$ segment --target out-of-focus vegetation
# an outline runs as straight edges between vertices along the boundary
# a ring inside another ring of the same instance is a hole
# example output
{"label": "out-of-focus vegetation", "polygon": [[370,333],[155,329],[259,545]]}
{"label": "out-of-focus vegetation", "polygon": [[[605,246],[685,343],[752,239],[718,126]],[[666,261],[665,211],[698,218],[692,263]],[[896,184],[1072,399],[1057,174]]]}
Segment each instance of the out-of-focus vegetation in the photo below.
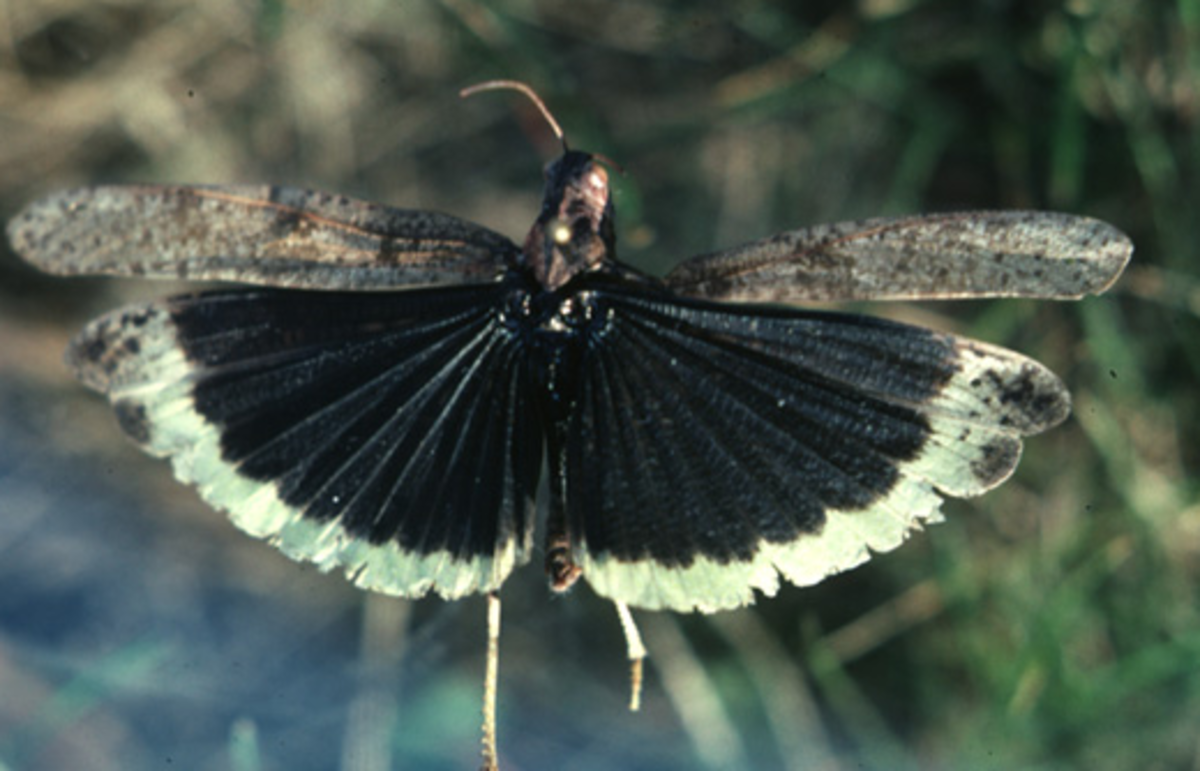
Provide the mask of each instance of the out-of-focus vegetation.
{"label": "out-of-focus vegetation", "polygon": [[[1030,443],[1015,479],[978,501],[947,504],[948,521],[895,552],[810,590],[789,589],[752,609],[713,617],[640,616],[651,652],[644,712],[627,714],[624,648],[612,608],[583,590],[551,600],[535,563],[506,585],[500,709],[501,758],[509,768],[1185,768],[1200,765],[1200,674],[1198,448],[1199,333],[1200,4],[1090,0],[1050,3],[866,0],[853,4],[570,2],[333,2],[133,0],[11,0],[0,8],[0,219],[57,187],[122,181],[281,182],[458,214],[520,239],[537,211],[541,164],[558,149],[543,123],[513,95],[457,99],[459,87],[496,76],[526,80],[542,93],[576,147],[606,153],[629,172],[618,180],[619,240],[625,260],[659,272],[686,256],[818,221],[968,207],[1049,208],[1101,216],[1130,233],[1137,246],[1132,266],[1110,295],[1076,304],[1005,301],[877,309],[1016,348],[1051,365],[1074,391],[1075,419]],[[306,769],[461,768],[475,764],[483,650],[483,601],[407,603],[365,596],[244,537],[121,439],[106,407],[71,381],[58,360],[69,334],[90,316],[128,297],[166,294],[173,286],[40,277],[0,250],[0,768]]]}

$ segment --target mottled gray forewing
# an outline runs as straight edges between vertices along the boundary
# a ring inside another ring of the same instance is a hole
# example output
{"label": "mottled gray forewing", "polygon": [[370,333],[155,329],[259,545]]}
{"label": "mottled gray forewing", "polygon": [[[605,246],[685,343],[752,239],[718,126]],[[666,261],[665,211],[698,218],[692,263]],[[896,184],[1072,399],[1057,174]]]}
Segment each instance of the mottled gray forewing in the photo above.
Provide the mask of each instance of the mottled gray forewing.
{"label": "mottled gray forewing", "polygon": [[1002,211],[943,214],[831,224],[788,232],[720,252],[694,257],[677,266],[665,279],[669,287],[682,295],[713,300],[767,302],[1004,297],[1071,299],[1102,292],[1120,275],[1132,252],[1132,243],[1123,233],[1105,222],[1085,217],[1046,212]]}
{"label": "mottled gray forewing", "polygon": [[219,280],[280,287],[360,290],[491,281],[518,249],[508,238],[463,220],[433,212],[403,210],[341,196],[278,186],[106,186],[58,192],[31,204],[10,221],[7,235],[18,254],[43,270],[60,275],[105,274],[174,279]]}

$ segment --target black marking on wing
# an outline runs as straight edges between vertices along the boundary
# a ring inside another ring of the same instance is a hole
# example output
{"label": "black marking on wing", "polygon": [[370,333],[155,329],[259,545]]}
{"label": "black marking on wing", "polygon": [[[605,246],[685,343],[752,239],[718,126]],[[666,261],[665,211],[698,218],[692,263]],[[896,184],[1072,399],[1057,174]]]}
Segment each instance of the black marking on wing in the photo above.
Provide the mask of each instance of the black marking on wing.
{"label": "black marking on wing", "polygon": [[280,498],[312,521],[337,521],[352,535],[378,545],[394,539],[404,550],[421,554],[444,552],[458,558],[493,554],[499,542],[526,538],[541,460],[541,432],[529,403],[528,373],[520,358],[520,340],[499,321],[497,310],[508,290],[502,285],[381,294],[315,293],[267,290],[205,294],[171,300],[170,311],[186,356],[195,364],[193,398],[197,412],[220,429],[222,458],[248,477],[276,484]]}
{"label": "black marking on wing", "polygon": [[629,561],[650,559],[668,567],[687,567],[699,555],[721,563],[750,560],[759,541],[784,543],[821,530],[828,511],[859,511],[886,497],[897,481],[899,464],[917,457],[932,432],[921,409],[956,372],[953,339],[917,328],[859,316],[721,305],[601,290],[593,300],[610,322],[586,341],[576,410],[567,437],[568,517],[572,533],[594,556]]}

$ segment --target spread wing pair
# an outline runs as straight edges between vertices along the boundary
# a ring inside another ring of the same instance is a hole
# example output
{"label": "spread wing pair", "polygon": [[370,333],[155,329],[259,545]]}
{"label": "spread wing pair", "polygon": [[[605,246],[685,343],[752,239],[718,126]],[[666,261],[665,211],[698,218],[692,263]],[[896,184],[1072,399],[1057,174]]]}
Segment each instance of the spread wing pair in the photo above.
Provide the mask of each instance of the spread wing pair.
{"label": "spread wing pair", "polygon": [[1014,296],[1073,298],[1102,291],[1119,275],[1133,248],[1122,233],[1094,219],[1030,212],[974,213],[869,221],[806,229],[685,262],[659,283],[626,272],[579,278],[556,292],[586,304],[589,318],[569,339],[570,356],[546,357],[543,329],[516,312],[538,296],[521,269],[521,250],[504,236],[455,218],[284,188],[104,187],[62,193],[33,204],[10,223],[9,236],[19,254],[47,271],[231,281],[260,287],[183,296],[117,311],[90,324],[72,345],[68,360],[86,384],[109,396],[125,430],[149,452],[171,457],[176,473],[248,532],[325,569],[340,566],[362,587],[410,597],[433,591],[447,598],[498,588],[512,568],[529,560],[539,479],[548,472],[553,521],[561,522],[581,573],[601,595],[638,607],[706,611],[743,605],[786,580],[806,585],[896,546],[919,523],[937,520],[941,496],[977,495],[1006,479],[1018,460],[1021,438],[1064,420],[1070,400],[1059,379],[1035,361],[982,343],[871,318],[738,303],[840,299]]}

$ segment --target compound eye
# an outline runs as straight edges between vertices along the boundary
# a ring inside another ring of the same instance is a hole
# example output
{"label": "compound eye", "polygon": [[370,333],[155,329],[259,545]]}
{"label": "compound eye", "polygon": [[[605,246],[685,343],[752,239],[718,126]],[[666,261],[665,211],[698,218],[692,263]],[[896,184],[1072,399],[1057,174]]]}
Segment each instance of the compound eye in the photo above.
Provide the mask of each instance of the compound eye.
{"label": "compound eye", "polygon": [[603,167],[597,165],[593,165],[585,177],[587,184],[592,191],[601,192],[608,188],[608,177],[607,173]]}

